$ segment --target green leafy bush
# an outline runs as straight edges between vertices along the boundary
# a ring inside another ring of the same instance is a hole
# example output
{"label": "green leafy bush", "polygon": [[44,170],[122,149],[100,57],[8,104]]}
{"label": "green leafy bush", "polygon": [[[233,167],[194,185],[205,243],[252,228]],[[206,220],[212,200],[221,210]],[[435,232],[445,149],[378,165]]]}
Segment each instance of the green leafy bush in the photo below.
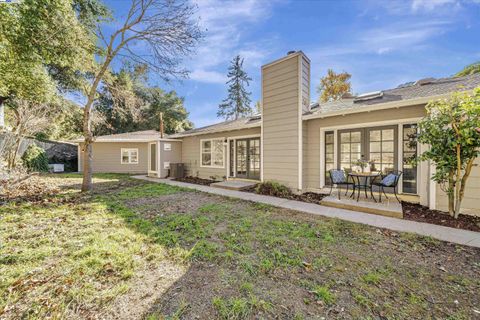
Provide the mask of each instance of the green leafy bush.
{"label": "green leafy bush", "polygon": [[254,190],[259,194],[287,198],[293,195],[290,189],[286,186],[277,182],[271,181],[266,181],[257,185],[256,189]]}
{"label": "green leafy bush", "polygon": [[44,149],[41,148],[34,144],[31,144],[27,149],[23,155],[22,160],[24,165],[29,171],[34,172],[48,172],[49,168],[48,167],[48,158]]}

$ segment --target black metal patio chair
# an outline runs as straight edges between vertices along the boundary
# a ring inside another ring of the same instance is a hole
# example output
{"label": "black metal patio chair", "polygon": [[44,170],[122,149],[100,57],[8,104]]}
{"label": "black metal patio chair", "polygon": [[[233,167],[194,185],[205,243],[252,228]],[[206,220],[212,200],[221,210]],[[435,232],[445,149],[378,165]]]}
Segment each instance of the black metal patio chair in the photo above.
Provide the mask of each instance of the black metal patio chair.
{"label": "black metal patio chair", "polygon": [[[353,182],[349,182],[344,170],[336,169],[332,169],[328,171],[330,172],[329,173],[331,184],[330,195],[331,195],[334,183],[336,186],[337,184],[337,190],[341,186],[346,184],[347,188],[345,195],[347,195],[349,188],[350,185],[352,185],[352,194],[354,193],[355,189],[355,185]],[[338,199],[340,200],[340,190],[338,190]]]}
{"label": "black metal patio chair", "polygon": [[403,173],[402,171],[392,170],[394,171],[391,171],[387,174],[382,176],[382,180],[377,182],[375,180],[371,182],[371,184],[372,188],[370,189],[372,198],[374,198],[373,193],[373,186],[375,186],[379,188],[378,193],[379,191],[379,202],[381,202],[382,193],[384,194],[387,199],[388,199],[388,197],[384,189],[387,188],[393,188],[395,198],[396,198],[398,202],[401,202],[397,195],[397,190],[398,182],[400,178]]}

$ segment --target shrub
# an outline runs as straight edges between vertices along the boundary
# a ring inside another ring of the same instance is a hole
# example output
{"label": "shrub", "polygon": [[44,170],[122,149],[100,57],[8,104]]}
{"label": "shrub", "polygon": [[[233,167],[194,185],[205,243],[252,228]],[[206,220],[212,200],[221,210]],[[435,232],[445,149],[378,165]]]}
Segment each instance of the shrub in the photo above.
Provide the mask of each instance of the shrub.
{"label": "shrub", "polygon": [[44,149],[41,148],[34,144],[31,144],[27,149],[23,155],[22,160],[25,167],[31,172],[46,172],[49,170],[48,163],[48,158]]}
{"label": "shrub", "polygon": [[429,149],[420,156],[420,160],[427,160],[435,164],[436,170],[432,178],[448,196],[448,209],[451,216],[457,219],[460,212],[461,204],[464,198],[467,181],[475,165],[475,161],[480,155],[480,116],[480,86],[474,90],[473,95],[462,93],[455,93],[448,99],[433,101],[426,105],[427,114],[419,123],[419,129],[418,142],[429,145]]}
{"label": "shrub", "polygon": [[267,181],[259,184],[257,186],[255,190],[258,194],[274,196],[279,197],[288,197],[292,196],[292,193],[290,189],[286,186],[277,182],[271,181]]}

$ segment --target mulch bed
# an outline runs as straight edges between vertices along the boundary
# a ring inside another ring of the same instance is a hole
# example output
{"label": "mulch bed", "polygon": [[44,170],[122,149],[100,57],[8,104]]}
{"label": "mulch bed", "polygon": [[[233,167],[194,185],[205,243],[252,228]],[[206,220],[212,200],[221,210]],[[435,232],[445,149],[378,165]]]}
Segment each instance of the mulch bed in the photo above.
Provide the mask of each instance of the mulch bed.
{"label": "mulch bed", "polygon": [[471,216],[462,214],[456,219],[444,212],[436,210],[431,210],[427,207],[417,204],[406,202],[402,202],[403,213],[406,220],[411,220],[419,222],[424,222],[439,225],[455,228],[469,230],[473,231],[480,232],[480,217]]}
{"label": "mulch bed", "polygon": [[183,182],[196,184],[201,185],[208,186],[213,183],[217,182],[217,181],[209,179],[204,179],[197,177],[188,176],[188,177],[172,179],[175,181],[178,181]]}

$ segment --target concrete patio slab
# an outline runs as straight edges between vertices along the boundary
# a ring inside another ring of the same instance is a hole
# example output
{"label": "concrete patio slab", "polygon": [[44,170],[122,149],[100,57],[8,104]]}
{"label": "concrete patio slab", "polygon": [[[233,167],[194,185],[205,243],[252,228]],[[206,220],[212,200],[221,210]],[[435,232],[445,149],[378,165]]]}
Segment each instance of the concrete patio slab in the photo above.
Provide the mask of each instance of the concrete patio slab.
{"label": "concrete patio slab", "polygon": [[344,220],[392,230],[402,232],[409,232],[431,237],[440,240],[475,247],[480,247],[480,232],[469,231],[436,225],[401,219],[377,215],[308,203],[261,195],[239,191],[223,189],[175,181],[167,179],[151,178],[144,175],[131,176],[136,179],[188,188],[204,192],[266,204],[274,206],[332,218],[336,218]]}
{"label": "concrete patio slab", "polygon": [[363,199],[359,201],[346,197],[340,199],[333,195],[332,196],[328,196],[322,199],[322,205],[327,206],[344,209],[351,210],[373,214],[381,215],[391,217],[399,218],[403,218],[403,212],[401,204],[395,199],[391,200],[386,198],[383,202],[376,202],[372,199]]}
{"label": "concrete patio slab", "polygon": [[257,182],[248,181],[236,180],[228,180],[226,181],[218,182],[210,184],[211,188],[212,187],[231,190],[237,190],[239,191],[249,189],[257,185]]}

